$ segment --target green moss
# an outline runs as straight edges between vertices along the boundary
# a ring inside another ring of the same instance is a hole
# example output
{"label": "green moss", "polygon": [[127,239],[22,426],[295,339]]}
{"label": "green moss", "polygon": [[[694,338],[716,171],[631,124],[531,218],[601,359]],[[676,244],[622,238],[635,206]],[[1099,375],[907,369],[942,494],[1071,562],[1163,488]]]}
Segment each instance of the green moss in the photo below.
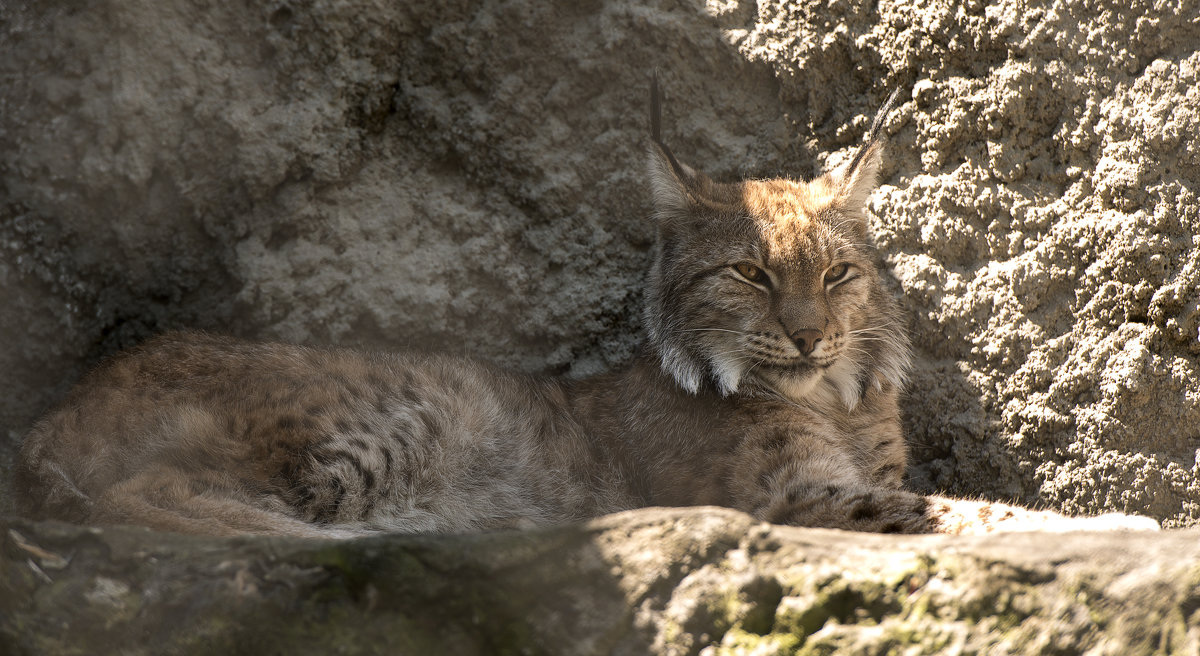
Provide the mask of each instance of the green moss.
{"label": "green moss", "polygon": [[660,633],[665,644],[677,644],[684,633],[682,629],[677,623],[664,618],[661,621]]}
{"label": "green moss", "polygon": [[761,635],[735,628],[726,634],[720,644],[715,646],[712,653],[716,656],[742,654],[753,654],[757,656],[789,656],[796,654],[802,643],[802,639],[793,635],[776,633],[767,635]]}
{"label": "green moss", "polygon": [[894,587],[873,581],[854,581],[836,577],[822,582],[815,593],[802,609],[796,610],[795,605],[777,615],[775,625],[778,630],[801,636],[811,635],[831,620],[846,624],[875,624],[887,616],[901,612],[902,606]]}

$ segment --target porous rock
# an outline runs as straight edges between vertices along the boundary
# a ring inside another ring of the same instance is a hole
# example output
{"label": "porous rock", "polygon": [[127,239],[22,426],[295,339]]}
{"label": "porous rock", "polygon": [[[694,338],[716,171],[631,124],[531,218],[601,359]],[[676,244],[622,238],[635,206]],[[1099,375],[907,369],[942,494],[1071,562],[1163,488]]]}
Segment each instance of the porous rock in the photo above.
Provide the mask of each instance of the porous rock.
{"label": "porous rock", "polygon": [[457,536],[387,536],[351,540],[185,538],[126,528],[88,528],[17,520],[0,522],[0,650],[7,654],[374,654],[822,654],[845,653],[1111,654],[1194,653],[1200,648],[1200,536],[1195,529],[1166,534],[1014,534],[973,538],[926,536],[904,538],[765,525],[730,509],[644,509],[548,530]]}

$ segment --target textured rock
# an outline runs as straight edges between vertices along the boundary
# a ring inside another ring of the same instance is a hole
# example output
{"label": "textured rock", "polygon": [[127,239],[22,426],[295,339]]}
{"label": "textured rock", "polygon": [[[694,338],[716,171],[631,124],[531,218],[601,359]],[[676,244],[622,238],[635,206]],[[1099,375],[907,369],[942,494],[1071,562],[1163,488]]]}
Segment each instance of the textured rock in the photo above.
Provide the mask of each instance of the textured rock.
{"label": "textured rock", "polygon": [[914,318],[913,332],[923,358],[913,382],[908,426],[919,464],[911,475],[917,487],[1042,502],[1072,512],[1103,509],[1134,510],[1166,519],[1170,525],[1195,523],[1200,514],[1200,243],[1200,137],[1200,48],[1200,4],[1059,2],[1036,8],[1021,2],[882,4],[875,13],[837,4],[826,12],[816,3],[765,3],[726,34],[750,60],[768,62],[781,81],[783,103],[817,152],[854,140],[865,117],[849,120],[842,104],[861,109],[859,97],[882,86],[911,87],[912,101],[893,122],[892,166],[872,204],[875,231]]}
{"label": "textured rock", "polygon": [[393,348],[434,348],[470,353],[528,370],[583,374],[617,365],[636,346],[641,274],[651,234],[641,182],[646,87],[651,67],[661,68],[669,97],[668,135],[679,155],[718,176],[814,173],[845,159],[886,90],[903,86],[911,97],[889,123],[892,141],[882,187],[872,200],[873,224],[908,309],[921,362],[913,381],[907,423],[918,463],[911,475],[916,488],[1043,503],[1072,512],[1114,510],[1148,513],[1179,526],[1200,521],[1200,203],[1200,19],[1195,1],[1001,3],[599,2],[263,3],[251,7],[206,1],[109,1],[69,7],[60,3],[4,3],[0,8],[0,355],[0,472],[33,419],[95,360],[167,327],[192,326],[255,336]]}
{"label": "textured rock", "polygon": [[96,529],[0,520],[0,652],[8,654],[82,653],[261,654],[430,654],[817,654],[850,653],[1108,654],[1195,653],[1200,645],[1200,536],[1195,529],[1167,534],[1012,534],[983,538],[878,536],[757,524],[744,514],[722,509],[647,509],[551,530],[466,536],[393,536],[341,542],[267,538],[197,539],[123,528]]}

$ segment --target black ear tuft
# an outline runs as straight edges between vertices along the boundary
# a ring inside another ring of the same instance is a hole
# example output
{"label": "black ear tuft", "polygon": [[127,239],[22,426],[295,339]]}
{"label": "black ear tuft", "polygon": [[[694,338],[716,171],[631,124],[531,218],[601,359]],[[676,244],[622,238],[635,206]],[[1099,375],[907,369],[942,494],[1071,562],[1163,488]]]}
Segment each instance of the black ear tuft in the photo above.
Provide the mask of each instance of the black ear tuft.
{"label": "black ear tuft", "polygon": [[876,176],[881,163],[883,144],[881,133],[885,120],[892,110],[901,90],[896,88],[890,95],[887,100],[875,116],[866,134],[866,141],[859,149],[852,160],[836,174],[840,195],[848,206],[855,209],[861,209],[865,203],[868,196],[876,185]]}
{"label": "black ear tuft", "polygon": [[661,131],[661,116],[662,96],[658,79],[658,72],[656,68],[653,75],[651,90],[650,107],[651,116],[650,121],[651,137],[655,145],[669,164],[674,174],[681,183],[687,184],[690,177],[689,169],[680,164],[662,138]]}
{"label": "black ear tuft", "polygon": [[662,97],[658,81],[658,75],[656,70],[652,82],[650,104],[650,127],[652,142],[649,165],[649,177],[652,195],[660,220],[684,217],[689,214],[691,195],[702,176],[689,167],[679,162],[663,141],[661,131],[661,115]]}
{"label": "black ear tuft", "polygon": [[858,166],[873,145],[880,141],[879,137],[883,125],[887,117],[894,107],[895,102],[899,95],[901,89],[896,89],[889,96],[884,104],[876,114],[866,134],[866,143],[859,150],[855,157],[851,162],[849,169],[852,170]]}
{"label": "black ear tuft", "polygon": [[650,102],[651,121],[650,126],[652,140],[657,144],[662,144],[661,131],[661,94],[657,69],[653,71]]}

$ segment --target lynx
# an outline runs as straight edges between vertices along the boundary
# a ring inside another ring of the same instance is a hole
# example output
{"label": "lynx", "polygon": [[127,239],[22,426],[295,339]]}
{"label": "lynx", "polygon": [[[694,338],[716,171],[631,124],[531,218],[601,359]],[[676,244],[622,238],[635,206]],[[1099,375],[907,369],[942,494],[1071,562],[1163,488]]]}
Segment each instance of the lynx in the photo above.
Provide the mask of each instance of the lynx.
{"label": "lynx", "polygon": [[659,233],[645,293],[645,344],[625,370],[581,380],[550,379],[503,371],[480,362],[434,355],[378,353],[242,341],[195,332],[169,333],[119,355],[86,376],[58,408],[38,423],[23,444],[14,483],[20,507],[33,516],[92,523],[138,524],[166,531],[222,535],[253,533],[344,538],[377,532],[466,532],[556,524],[638,507],[719,505],[739,509],[767,522],[888,533],[961,533],[1013,529],[1156,528],[1152,519],[1119,515],[1077,519],[995,503],[921,495],[901,489],[907,455],[897,405],[910,357],[896,304],[885,292],[864,209],[882,159],[881,128],[897,94],[881,108],[856,154],[846,165],[810,181],[775,179],[719,183],[677,160],[662,140],[658,82],[651,92],[650,190]]}

